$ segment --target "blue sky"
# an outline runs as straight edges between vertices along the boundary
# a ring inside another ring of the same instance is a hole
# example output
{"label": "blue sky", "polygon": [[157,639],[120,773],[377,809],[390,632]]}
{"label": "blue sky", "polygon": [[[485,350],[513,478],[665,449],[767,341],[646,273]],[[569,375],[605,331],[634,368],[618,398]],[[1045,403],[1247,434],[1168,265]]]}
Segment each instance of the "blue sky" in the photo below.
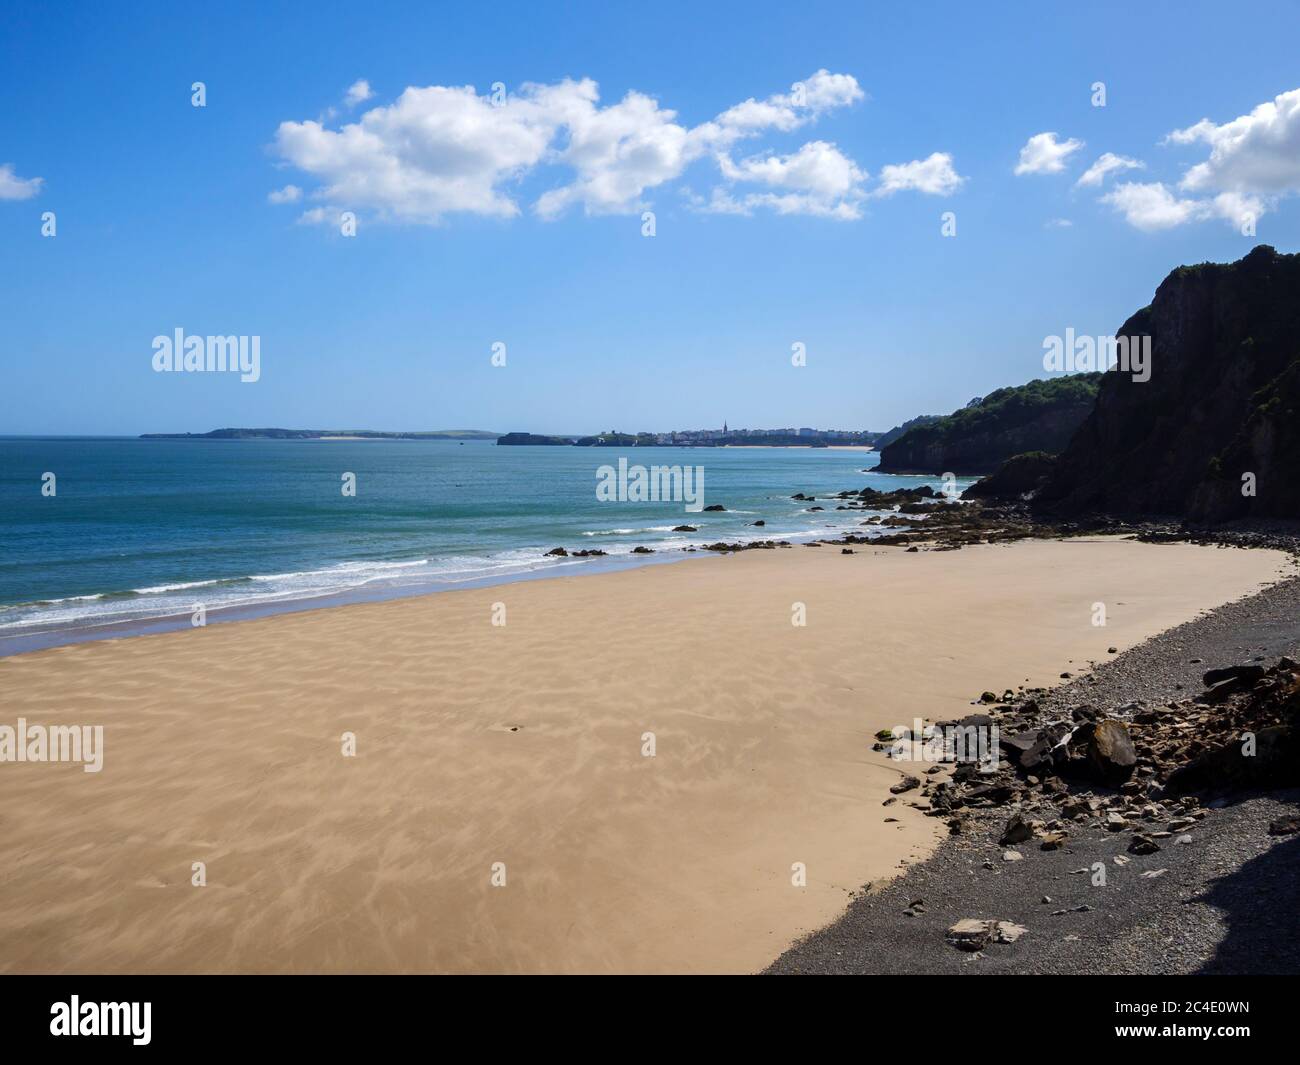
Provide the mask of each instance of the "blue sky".
{"label": "blue sky", "polygon": [[[1297,3],[1212,4],[805,4],[489,4],[480,10],[373,2],[364,5],[6,6],[0,45],[0,366],[0,433],[137,433],[238,425],[569,432],[714,426],[886,428],[917,413],[946,411],[994,388],[1039,376],[1045,335],[1113,333],[1179,263],[1235,259],[1261,241],[1291,252],[1300,242],[1300,109],[1254,110],[1300,88]],[[188,333],[261,336],[262,378],[152,372],[152,338],[180,327]],[[1093,186],[1078,181],[1105,152],[1125,160]],[[336,222],[345,208],[358,216],[357,236],[343,237]],[[1236,213],[1257,210],[1256,237],[1241,234]],[[506,108],[489,108],[493,83],[507,87]],[[206,107],[191,107],[192,82],[205,82]],[[42,213],[55,212],[57,236],[41,236]],[[506,367],[489,362],[495,341],[507,344]],[[655,212],[655,237],[642,236],[642,211]],[[807,365],[791,366],[791,344],[805,344]],[[301,191],[292,203],[267,200],[290,185]],[[956,236],[940,235],[945,211],[956,215]],[[1106,107],[1091,106],[1096,81],[1105,82]]]}

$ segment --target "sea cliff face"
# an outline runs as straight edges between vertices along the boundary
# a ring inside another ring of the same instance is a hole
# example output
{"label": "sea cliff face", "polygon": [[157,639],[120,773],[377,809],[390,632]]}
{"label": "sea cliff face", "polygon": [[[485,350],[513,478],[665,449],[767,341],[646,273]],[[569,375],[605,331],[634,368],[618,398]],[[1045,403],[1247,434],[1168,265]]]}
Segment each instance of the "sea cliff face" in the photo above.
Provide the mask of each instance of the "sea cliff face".
{"label": "sea cliff face", "polygon": [[997,390],[979,401],[934,422],[911,429],[882,449],[878,472],[973,475],[991,473],[1012,456],[1035,451],[1054,453],[1062,451],[1092,409],[1101,373],[1090,373],[1030,382],[1024,385]]}
{"label": "sea cliff face", "polygon": [[1195,521],[1216,522],[1245,517],[1300,517],[1300,486],[1295,475],[1300,454],[1300,365],[1300,255],[1282,255],[1262,245],[1234,264],[1202,264],[1175,270],[1161,283],[1150,306],[1129,317],[1117,335],[1151,337],[1151,378],[1143,383],[1120,371],[1105,374],[1093,409],[1058,459],[1037,502],[1059,513],[1077,514],[1087,511],[1181,515]]}

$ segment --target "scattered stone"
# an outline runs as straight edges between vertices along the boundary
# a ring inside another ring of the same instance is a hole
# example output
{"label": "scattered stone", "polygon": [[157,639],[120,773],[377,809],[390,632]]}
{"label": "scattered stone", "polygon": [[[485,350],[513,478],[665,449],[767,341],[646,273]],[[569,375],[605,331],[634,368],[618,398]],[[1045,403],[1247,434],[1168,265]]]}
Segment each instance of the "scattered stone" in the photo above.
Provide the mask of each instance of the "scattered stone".
{"label": "scattered stone", "polygon": [[901,794],[921,786],[921,782],[919,778],[910,775],[906,775],[897,783],[890,787],[890,792],[895,795]]}
{"label": "scattered stone", "polygon": [[1128,847],[1129,854],[1144,855],[1155,853],[1161,849],[1154,839],[1149,836],[1139,833],[1135,834]]}
{"label": "scattered stone", "polygon": [[1034,826],[1017,812],[1008,822],[999,841],[1004,846],[1023,842],[1032,838],[1034,834]]}
{"label": "scattered stone", "polygon": [[1002,858],[1003,862],[1013,862],[1023,860],[1023,855],[1017,851],[1013,850],[1008,850],[1003,853]]}

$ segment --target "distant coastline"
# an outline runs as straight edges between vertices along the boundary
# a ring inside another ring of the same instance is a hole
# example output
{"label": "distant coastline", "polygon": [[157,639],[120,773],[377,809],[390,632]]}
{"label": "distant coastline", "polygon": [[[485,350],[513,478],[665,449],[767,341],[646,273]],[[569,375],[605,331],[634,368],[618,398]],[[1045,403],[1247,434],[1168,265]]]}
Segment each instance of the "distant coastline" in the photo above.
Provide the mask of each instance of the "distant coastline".
{"label": "distant coastline", "polygon": [[202,433],[141,433],[139,439],[154,440],[377,440],[412,439],[496,440],[503,434],[479,430],[449,430],[408,432],[343,429],[319,430],[301,430],[274,428],[224,428]]}

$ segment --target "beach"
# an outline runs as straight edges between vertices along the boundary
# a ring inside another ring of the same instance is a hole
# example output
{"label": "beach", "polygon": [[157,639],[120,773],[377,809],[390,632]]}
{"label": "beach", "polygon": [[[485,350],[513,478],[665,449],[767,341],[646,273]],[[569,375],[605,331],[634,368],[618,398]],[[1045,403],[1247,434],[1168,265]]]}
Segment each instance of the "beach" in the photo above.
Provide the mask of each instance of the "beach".
{"label": "beach", "polygon": [[[878,729],[964,715],[983,690],[1046,684],[1279,579],[1283,553],[1094,538],[979,546],[953,551],[801,546],[347,606],[34,652],[0,660],[1,723],[103,725],[103,771],[56,763],[0,766],[4,874],[0,878],[0,972],[357,972],[755,972],[845,911],[852,893],[930,855],[945,829],[888,791],[910,769],[870,750]],[[1093,625],[1097,602],[1107,604],[1105,627]]]}

